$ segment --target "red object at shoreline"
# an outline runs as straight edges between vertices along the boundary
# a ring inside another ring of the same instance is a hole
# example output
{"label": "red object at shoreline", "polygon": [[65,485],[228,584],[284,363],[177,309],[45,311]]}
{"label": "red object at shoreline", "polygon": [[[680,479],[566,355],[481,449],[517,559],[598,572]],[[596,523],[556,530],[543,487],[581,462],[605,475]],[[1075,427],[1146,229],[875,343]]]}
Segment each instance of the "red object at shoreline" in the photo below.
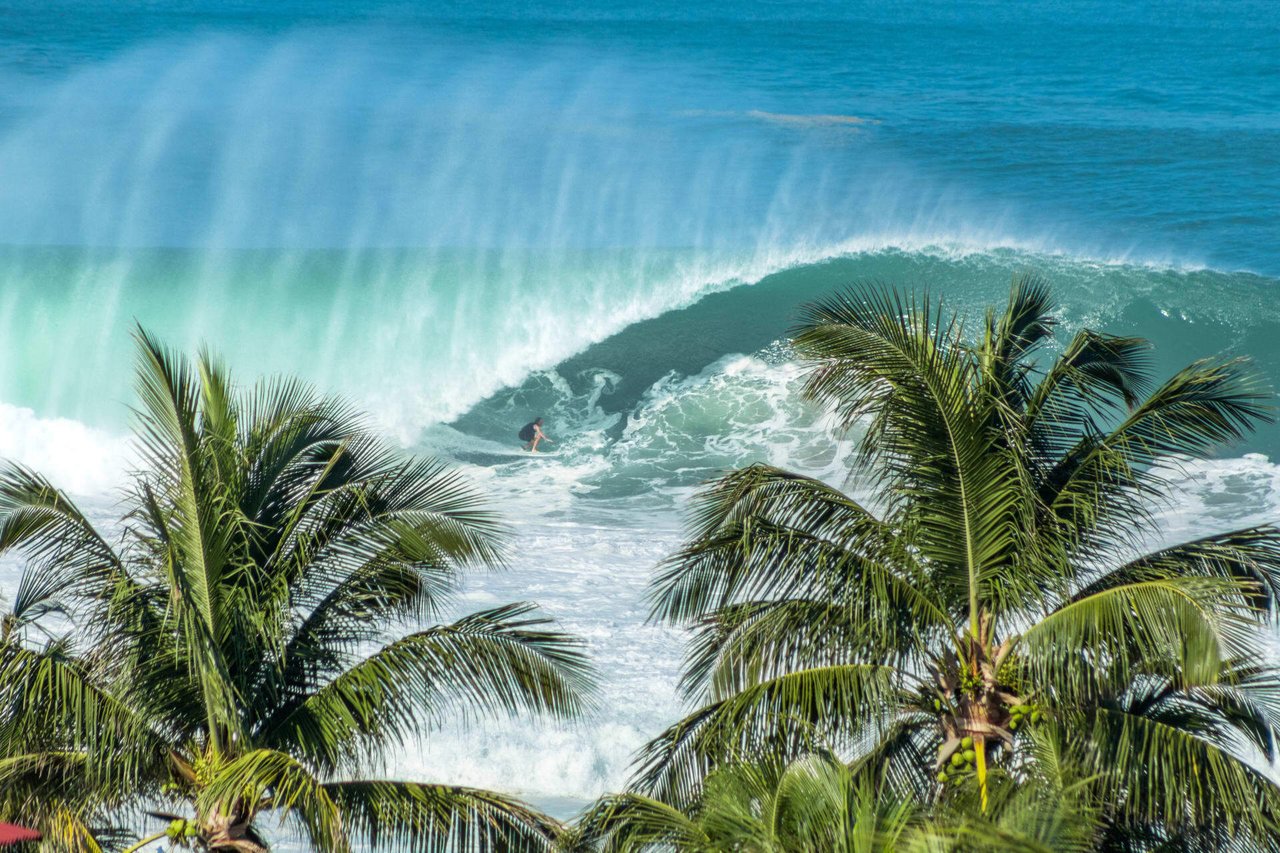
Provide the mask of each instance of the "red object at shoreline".
{"label": "red object at shoreline", "polygon": [[41,840],[41,834],[34,830],[12,824],[0,823],[0,847],[23,842]]}

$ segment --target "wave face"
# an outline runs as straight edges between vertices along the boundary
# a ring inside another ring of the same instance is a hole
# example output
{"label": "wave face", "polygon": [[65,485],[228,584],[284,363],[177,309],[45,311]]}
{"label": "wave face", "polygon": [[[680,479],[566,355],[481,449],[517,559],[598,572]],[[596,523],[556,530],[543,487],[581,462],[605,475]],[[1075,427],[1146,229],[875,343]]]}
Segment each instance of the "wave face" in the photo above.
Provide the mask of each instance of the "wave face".
{"label": "wave face", "polygon": [[298,372],[359,398],[406,438],[420,425],[457,416],[477,399],[634,322],[687,303],[698,296],[837,249],[853,237],[862,246],[934,238],[975,242],[1002,238],[990,216],[967,215],[965,205],[918,178],[857,125],[841,125],[833,141],[751,113],[699,112],[678,73],[554,46],[525,57],[459,47],[427,31],[408,44],[379,28],[356,35],[309,31],[270,38],[243,34],[171,39],[130,49],[58,80],[27,82],[34,100],[0,135],[0,274],[0,355],[11,368],[0,379],[0,398],[48,414],[109,422],[128,390],[120,379],[132,320],[189,346],[203,337],[257,370]]}
{"label": "wave face", "polygon": [[[988,306],[1002,303],[1013,275],[1032,269],[1054,284],[1063,336],[1082,326],[1147,337],[1154,345],[1155,370],[1165,376],[1197,357],[1220,353],[1249,355],[1265,376],[1280,376],[1280,308],[1265,297],[1280,281],[1250,274],[1165,268],[1101,262],[1013,250],[970,251],[934,248],[911,251],[888,249],[852,253],[771,273],[754,284],[708,295],[692,306],[638,323],[561,363],[554,370],[534,372],[526,381],[489,397],[451,424],[457,430],[495,442],[507,441],[511,423],[542,412],[581,439],[584,452],[595,454],[603,447],[624,447],[645,402],[673,382],[698,374],[729,355],[775,351],[775,358],[786,358],[777,345],[786,338],[799,306],[847,286],[892,283],[942,299],[951,310],[976,321]],[[1280,430],[1265,424],[1240,451],[1274,453],[1280,450]],[[708,424],[686,430],[694,443],[715,430]],[[693,443],[679,446],[680,454],[694,451]]]}
{"label": "wave face", "polygon": [[[638,17],[621,5],[546,8],[496,3],[419,12],[380,2],[308,11],[286,4],[269,15],[236,4],[168,13],[125,2],[107,29],[96,4],[63,1],[22,6],[1,37],[0,172],[0,401],[117,428],[127,391],[128,327],[136,319],[182,346],[208,339],[249,370],[294,371],[362,400],[406,441],[424,425],[457,417],[478,400],[635,322],[687,304],[703,294],[848,251],[939,246],[971,252],[1000,247],[1117,260],[1280,273],[1266,210],[1280,204],[1280,170],[1267,168],[1280,140],[1262,56],[1240,49],[1239,79],[1264,81],[1253,88],[1233,85],[1197,46],[1204,33],[1173,19],[1155,47],[1144,28],[1132,90],[1117,91],[1110,78],[1070,76],[1082,38],[1114,45],[1143,24],[1123,16],[1025,54],[1007,47],[1038,35],[1065,14],[1062,3],[1022,4],[1019,20],[968,20],[943,5],[919,7],[908,20],[871,6],[661,5]],[[1268,44],[1269,31],[1237,7],[1220,21],[1232,45]],[[916,61],[911,39],[931,50],[931,63]],[[779,17],[793,21],[788,40],[775,39]]]}
{"label": "wave face", "polygon": [[[782,344],[798,305],[854,282],[880,281],[929,290],[968,314],[1003,298],[1011,274],[1034,269],[1054,282],[1066,330],[1086,325],[1153,338],[1161,372],[1214,352],[1251,353],[1268,376],[1280,376],[1280,255],[1273,214],[1280,206],[1280,77],[1273,62],[1280,26],[1265,1],[1133,3],[1101,13],[1093,0],[1038,0],[1017,4],[765,2],[439,3],[188,2],[164,11],[142,0],[18,0],[0,22],[0,454],[41,468],[106,520],[129,459],[130,330],[137,321],[180,347],[211,343],[245,376],[289,371],[358,401],[405,447],[454,459],[492,493],[519,533],[511,572],[471,579],[460,606],[533,598],[588,641],[604,675],[600,716],[568,729],[512,723],[475,732],[447,729],[401,751],[394,773],[511,789],[562,811],[623,783],[632,750],[674,718],[681,635],[644,624],[643,587],[655,564],[678,545],[683,501],[698,484],[726,468],[763,460],[841,483],[846,446],[798,393],[802,375]],[[1152,534],[1162,540],[1274,517],[1280,510],[1280,430],[1268,428],[1226,457],[1181,472],[1178,498]],[[513,432],[536,414],[546,415],[556,455],[521,455]],[[15,565],[0,563],[0,594],[11,587]]]}

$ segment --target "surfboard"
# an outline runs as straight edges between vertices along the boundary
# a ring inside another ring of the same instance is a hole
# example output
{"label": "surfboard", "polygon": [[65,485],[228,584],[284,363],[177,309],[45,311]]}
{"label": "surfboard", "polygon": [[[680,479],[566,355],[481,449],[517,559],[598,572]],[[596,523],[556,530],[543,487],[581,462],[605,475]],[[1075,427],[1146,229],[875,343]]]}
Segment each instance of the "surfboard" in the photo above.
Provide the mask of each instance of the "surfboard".
{"label": "surfboard", "polygon": [[449,454],[460,461],[480,465],[487,465],[510,464],[522,460],[535,460],[546,457],[554,457],[558,455],[556,451],[531,453],[520,449],[509,451],[490,449],[458,449]]}

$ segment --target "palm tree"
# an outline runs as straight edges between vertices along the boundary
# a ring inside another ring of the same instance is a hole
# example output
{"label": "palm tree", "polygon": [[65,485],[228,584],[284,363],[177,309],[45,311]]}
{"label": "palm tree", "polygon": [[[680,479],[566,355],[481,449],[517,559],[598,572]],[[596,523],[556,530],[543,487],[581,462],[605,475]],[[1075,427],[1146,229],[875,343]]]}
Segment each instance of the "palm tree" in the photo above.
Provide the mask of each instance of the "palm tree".
{"label": "palm tree", "polygon": [[829,754],[817,753],[783,763],[765,758],[756,763],[730,763],[711,772],[696,806],[682,810],[654,798],[631,792],[603,797],[585,813],[563,845],[570,850],[628,853],[674,849],[691,853],[715,853],[719,851],[824,851],[854,853],[882,853],[902,849],[903,842],[921,826],[921,810],[909,801],[894,798],[891,792],[875,790],[867,779],[856,777],[848,766]]}
{"label": "palm tree", "polygon": [[1276,849],[1280,792],[1265,769],[1273,760],[1280,709],[1280,678],[1259,632],[1275,620],[1280,577],[1280,529],[1267,524],[1142,551],[1158,528],[1155,513],[1171,493],[1170,465],[1205,457],[1267,416],[1269,396],[1242,360],[1199,360],[1156,387],[1143,340],[1079,330],[1046,365],[1036,360],[1054,336],[1053,304],[1043,281],[1016,278],[1004,314],[989,311],[974,336],[939,304],[868,287],[807,307],[793,345],[812,366],[805,393],[834,411],[841,429],[862,431],[852,455],[851,483],[876,495],[867,502],[818,481],[759,464],[729,474],[705,490],[696,502],[690,541],[662,568],[651,589],[654,619],[695,627],[682,686],[701,705],[642,751],[636,787],[679,808],[696,802],[704,775],[731,755],[792,755],[828,743],[858,766],[922,797],[947,798],[958,775],[972,768],[981,810],[989,806],[991,772],[1025,773],[1029,730],[1042,730],[1095,776],[1111,847],[1144,850],[1166,842],[1187,849]]}
{"label": "palm tree", "polygon": [[141,469],[133,478],[119,536],[98,530],[67,497],[35,472],[12,464],[0,470],[0,553],[21,552],[27,561],[0,640],[0,801],[6,812],[37,816],[56,850],[97,850],[124,825],[154,814],[165,823],[129,850],[160,839],[209,851],[266,851],[262,824],[269,813],[323,851],[345,851],[357,843],[394,850],[545,849],[558,829],[554,822],[508,796],[464,787],[366,778],[381,769],[395,746],[453,717],[474,718],[497,713],[542,713],[569,718],[582,711],[591,680],[580,642],[556,630],[528,604],[509,604],[423,629],[418,626],[442,615],[461,571],[500,563],[505,531],[469,484],[437,462],[403,457],[379,438],[349,407],[288,379],[237,388],[223,364],[204,351],[194,363],[138,330],[138,438]]}
{"label": "palm tree", "polygon": [[684,810],[634,791],[603,798],[585,813],[567,840],[566,849],[612,853],[635,853],[675,849],[695,853],[813,853],[974,853],[978,851],[1091,851],[1100,831],[1100,814],[1092,800],[1090,781],[1065,762],[1049,738],[1036,737],[1030,746],[1041,759],[1018,781],[1008,775],[992,775],[988,814],[979,811],[972,779],[957,779],[957,792],[946,802],[928,802],[895,792],[884,780],[874,780],[829,753],[807,754],[785,764],[767,757],[756,763],[732,763],[713,769],[706,779],[696,803]]}

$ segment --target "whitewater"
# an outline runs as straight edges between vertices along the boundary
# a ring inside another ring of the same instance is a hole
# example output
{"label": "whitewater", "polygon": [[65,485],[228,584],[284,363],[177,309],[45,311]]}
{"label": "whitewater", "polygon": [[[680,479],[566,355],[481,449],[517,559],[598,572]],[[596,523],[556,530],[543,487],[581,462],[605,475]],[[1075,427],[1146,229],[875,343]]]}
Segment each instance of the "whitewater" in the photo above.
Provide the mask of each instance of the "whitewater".
{"label": "whitewater", "polygon": [[[271,9],[195,0],[167,13],[142,2],[22,2],[0,24],[0,456],[40,469],[108,528],[130,466],[131,332],[138,323],[179,346],[213,345],[243,379],[288,372],[355,401],[405,451],[448,458],[484,489],[514,531],[506,569],[468,578],[457,611],[530,599],[587,642],[601,677],[598,712],[574,725],[500,721],[441,729],[395,752],[390,774],[510,790],[562,816],[626,782],[633,751],[679,715],[680,632],[647,624],[644,588],[656,565],[679,546],[688,496],[725,469],[762,460],[843,485],[848,441],[798,393],[804,377],[784,343],[799,304],[860,281],[927,290],[970,317],[1004,296],[1012,274],[1033,269],[1054,284],[1065,333],[1084,326],[1150,337],[1162,373],[1211,353],[1251,354],[1270,378],[1280,377],[1280,248],[1274,215],[1280,208],[1280,32],[1262,4],[1135,4],[1090,17],[1085,0],[886,9],[877,4],[516,4],[280,3]],[[1280,429],[1268,427],[1216,460],[1175,469],[1178,494],[1149,535],[1157,542],[1280,518]],[[515,430],[542,414],[557,452],[536,458],[520,453]],[[12,594],[18,565],[0,561],[0,595]]]}

